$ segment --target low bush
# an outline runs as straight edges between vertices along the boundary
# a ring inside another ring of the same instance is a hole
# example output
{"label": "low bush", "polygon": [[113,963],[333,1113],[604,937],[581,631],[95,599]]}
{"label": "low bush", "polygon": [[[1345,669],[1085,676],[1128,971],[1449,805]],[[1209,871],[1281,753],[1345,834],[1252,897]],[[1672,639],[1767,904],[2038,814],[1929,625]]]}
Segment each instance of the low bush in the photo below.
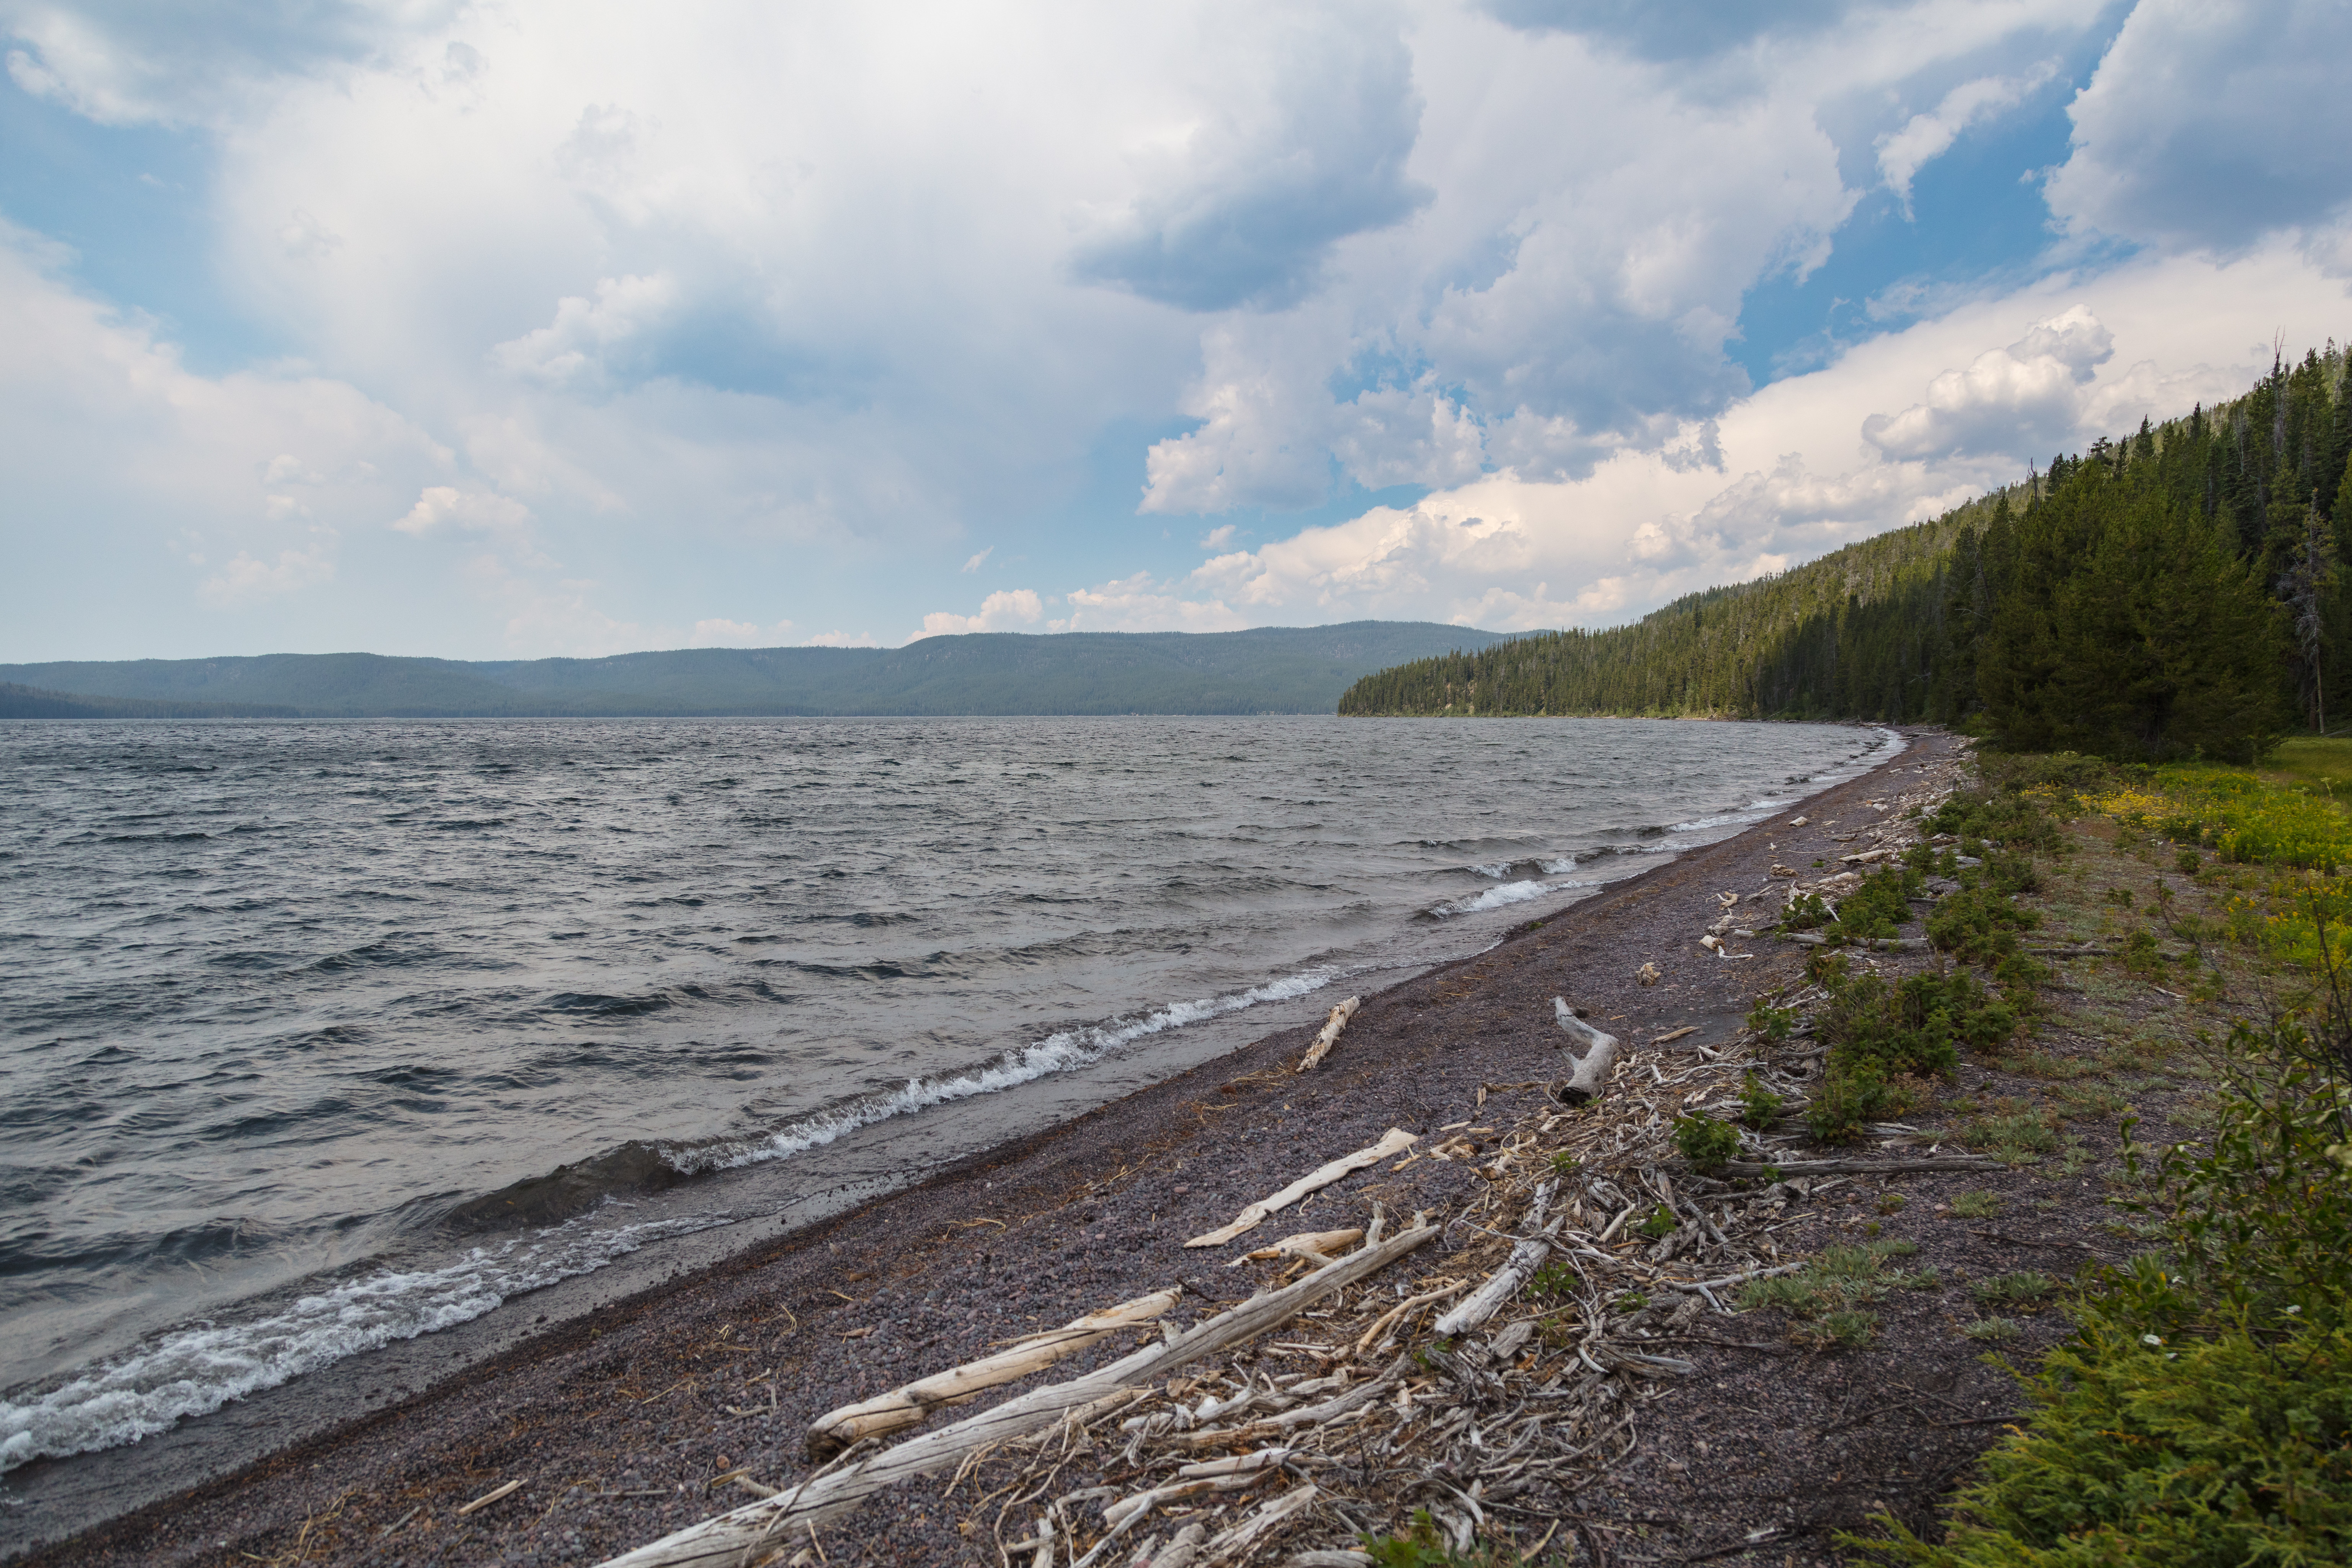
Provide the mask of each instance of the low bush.
{"label": "low bush", "polygon": [[2038,913],[2018,907],[2008,894],[1978,885],[1947,896],[1928,913],[1926,930],[1937,950],[1988,968],[2018,952],[2020,935],[2040,924]]}
{"label": "low bush", "polygon": [[1706,1115],[1678,1117],[1674,1124],[1676,1147],[1694,1170],[1703,1174],[1712,1174],[1739,1151],[1739,1135],[1735,1126]]}

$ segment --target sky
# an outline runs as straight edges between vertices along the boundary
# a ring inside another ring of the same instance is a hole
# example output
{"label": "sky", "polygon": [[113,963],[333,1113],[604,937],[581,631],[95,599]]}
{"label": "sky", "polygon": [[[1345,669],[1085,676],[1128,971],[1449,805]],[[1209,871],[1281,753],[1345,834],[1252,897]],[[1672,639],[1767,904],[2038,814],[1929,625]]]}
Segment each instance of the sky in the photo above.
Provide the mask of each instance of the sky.
{"label": "sky", "polygon": [[884,645],[966,631],[1219,630],[1383,617],[1512,630],[1620,624],[1696,586],[1752,578],[1941,510],[2067,450],[2245,390],[2273,354],[2352,337],[2352,5],[2281,1],[1417,0],[842,5],[360,0],[0,2],[0,662],[341,650],[500,659],[697,646]]}

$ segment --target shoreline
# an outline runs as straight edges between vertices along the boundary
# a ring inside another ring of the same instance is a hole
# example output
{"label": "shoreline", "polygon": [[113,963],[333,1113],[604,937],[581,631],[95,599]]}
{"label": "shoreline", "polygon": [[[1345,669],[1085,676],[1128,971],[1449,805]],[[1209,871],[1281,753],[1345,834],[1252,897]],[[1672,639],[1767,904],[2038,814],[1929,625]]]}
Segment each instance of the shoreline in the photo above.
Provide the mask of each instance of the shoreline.
{"label": "shoreline", "polygon": [[[884,1194],[835,1192],[821,1215],[794,1215],[782,1237],[751,1240],[740,1228],[777,1222],[767,1215],[672,1243],[632,1269],[620,1265],[532,1293],[537,1320],[524,1323],[523,1298],[472,1324],[373,1351],[299,1380],[247,1426],[235,1406],[137,1446],[28,1467],[11,1477],[31,1503],[1,1516],[10,1552],[36,1551],[35,1562],[93,1549],[151,1560],[229,1560],[322,1510],[305,1479],[312,1469],[377,1473],[383,1456],[356,1461],[353,1450],[400,1449],[413,1473],[424,1454],[464,1448],[470,1390],[492,1390],[502,1407],[520,1411],[536,1401],[527,1388],[571,1363],[605,1358],[608,1335],[669,1337],[663,1320],[688,1311],[740,1314],[746,1292],[763,1296],[763,1276],[793,1298],[774,1297],[797,1326],[809,1301],[837,1319],[865,1304],[835,1288],[885,1277],[908,1252],[941,1254],[941,1226],[1038,1226],[1087,1198],[1087,1185],[1134,1166],[1132,1143],[1150,1146],[1143,1162],[1209,1163],[1213,1197],[1180,1180],[1167,1194],[1213,1224],[1216,1205],[1246,1202],[1261,1170],[1276,1184],[1303,1161],[1302,1145],[1213,1131],[1216,1113],[1248,1106],[1214,1104],[1214,1079],[1240,1071],[1245,1080],[1301,1047],[1314,1027],[1288,1026],[1132,1093],[959,1160]],[[1695,1044],[1721,1043],[1746,1008],[1745,987],[1692,963],[1687,936],[1670,952],[1649,927],[1684,929],[1659,906],[1667,894],[1760,852],[1775,825],[1770,819],[1612,883],[1551,914],[1509,926],[1493,947],[1433,968],[1370,996],[1325,1078],[1379,1089],[1388,1106],[1340,1106],[1314,1129],[1314,1153],[1339,1153],[1370,1121],[1428,1122],[1452,1081],[1475,1068],[1479,1084],[1546,1068],[1557,1050],[1550,1019],[1523,1006],[1507,1020],[1485,1016],[1482,965],[1531,962],[1530,941],[1603,972],[1621,988],[1639,959],[1606,951],[1646,942],[1672,964],[1665,985],[1628,1000],[1650,1012],[1676,1012],[1653,1033],[1699,1018]],[[1192,1290],[1187,1308],[1246,1293],[1205,1259],[1149,1248],[1118,1267],[1089,1266],[1080,1287],[1067,1259],[1111,1239],[1095,1236],[1085,1245],[999,1249],[1027,1255],[1030,1313],[1000,1309],[988,1327],[1065,1318],[1171,1281],[1158,1275],[1180,1272]],[[902,1358],[910,1375],[963,1355],[971,1331],[896,1334],[887,1321],[849,1342],[853,1352],[806,1391],[817,1408],[840,1387],[852,1398],[885,1386]],[[1800,800],[1810,804],[1867,786],[1887,769],[1917,762],[1923,732],[1911,727],[1905,752]],[[948,1247],[937,1266],[999,1279],[1008,1267],[987,1247]],[[236,1527],[200,1544],[171,1523],[191,1506],[208,1516],[226,1507]],[[1462,1040],[1441,1063],[1406,1037],[1442,1032]],[[1043,1204],[1007,1220],[998,1186],[1015,1186]],[[623,1529],[614,1549],[651,1539],[679,1521]],[[790,1450],[794,1406],[782,1404],[771,1421]],[[259,1441],[272,1450],[248,1464],[223,1451]],[[34,1515],[52,1509],[86,1517],[42,1530]],[[690,1518],[727,1505],[679,1493]],[[668,1394],[642,1389],[621,1397],[652,1404]],[[156,1500],[121,1514],[126,1492]],[[545,1561],[593,1560],[568,1546]],[[84,1485],[64,1485],[72,1470],[85,1472]],[[1475,983],[1447,994],[1449,976]],[[499,1550],[477,1538],[467,1551]]]}

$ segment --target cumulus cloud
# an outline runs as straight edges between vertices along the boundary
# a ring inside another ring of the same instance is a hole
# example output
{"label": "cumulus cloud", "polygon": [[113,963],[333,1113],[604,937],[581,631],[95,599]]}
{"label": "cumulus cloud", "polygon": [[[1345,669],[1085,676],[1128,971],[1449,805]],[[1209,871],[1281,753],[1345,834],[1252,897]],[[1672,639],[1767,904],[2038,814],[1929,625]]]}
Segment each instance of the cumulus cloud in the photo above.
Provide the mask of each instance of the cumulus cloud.
{"label": "cumulus cloud", "polygon": [[994,592],[986,596],[978,614],[968,616],[949,612],[934,612],[925,616],[919,637],[929,637],[1009,631],[1036,625],[1044,616],[1043,601],[1034,590],[1024,588]]}
{"label": "cumulus cloud", "polygon": [[2352,96],[2344,89],[2343,61],[2352,58],[2352,7],[2293,0],[2140,0],[2071,110],[2074,127],[2073,153],[2045,185],[2052,210],[2076,229],[2101,232],[2165,247],[2241,253],[2281,230],[2340,228],[2347,213],[2344,148],[2352,138]]}
{"label": "cumulus cloud", "polygon": [[1322,281],[1334,245],[1349,236],[1397,224],[1425,205],[1432,194],[1406,175],[1422,106],[1413,84],[1412,56],[1385,6],[1211,7],[1200,18],[1229,84],[1205,115],[1166,130],[1131,153],[1140,189],[1076,251],[1072,264],[1078,278],[1125,288],[1147,298],[1190,310],[1276,309],[1293,303]]}
{"label": "cumulus cloud", "polygon": [[1160,582],[1146,572],[1127,578],[1072,591],[1065,596],[1071,615],[1050,624],[1052,631],[1215,632],[1241,629],[1254,623],[1219,600],[1186,598],[1180,584]]}
{"label": "cumulus cloud", "polygon": [[977,573],[993,552],[994,546],[991,545],[969,557],[960,570],[961,574],[970,574]]}
{"label": "cumulus cloud", "polygon": [[1486,8],[1504,21],[1532,30],[1576,32],[1599,38],[1652,60],[1686,60],[1752,44],[1767,35],[1805,37],[1835,24],[1855,6],[1853,0],[1783,0],[1772,5],[1721,4],[1719,0],[1486,0]]}
{"label": "cumulus cloud", "polygon": [[421,537],[445,529],[478,533],[513,536],[527,531],[533,518],[529,507],[506,496],[444,485],[426,487],[408,512],[390,524],[395,531]]}
{"label": "cumulus cloud", "polygon": [[1873,414],[1863,425],[1864,438],[1891,458],[1916,459],[1988,450],[2011,452],[2021,443],[2046,450],[2069,437],[2078,426],[2087,387],[2098,368],[2114,355],[2114,337],[2087,308],[2079,305],[2032,327],[2023,337],[2001,349],[1987,351],[1965,369],[1946,370],[1928,384],[1927,400],[1894,415]]}
{"label": "cumulus cloud", "polygon": [[880,644],[871,632],[851,634],[839,629],[814,635],[806,639],[803,646],[839,647],[878,647]]}

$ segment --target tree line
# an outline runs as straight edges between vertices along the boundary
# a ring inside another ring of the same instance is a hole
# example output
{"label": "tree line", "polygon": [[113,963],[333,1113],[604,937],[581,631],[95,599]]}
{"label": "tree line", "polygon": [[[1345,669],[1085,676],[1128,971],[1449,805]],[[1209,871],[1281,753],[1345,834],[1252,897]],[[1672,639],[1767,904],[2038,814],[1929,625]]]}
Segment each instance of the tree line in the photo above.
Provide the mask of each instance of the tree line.
{"label": "tree line", "polygon": [[1340,699],[1341,714],[1699,716],[1935,721],[1965,725],[2014,749],[2071,750],[2131,760],[2255,755],[2292,726],[2326,729],[2329,701],[2352,711],[2352,595],[2338,566],[2352,542],[2338,502],[2352,459],[2352,353],[2332,342],[2292,363],[2283,355],[2244,396],[2053,459],[2048,469],[1933,519],[1859,542],[1785,573],[1685,596],[1627,626],[1544,633],[1389,668],[1359,681]]}

